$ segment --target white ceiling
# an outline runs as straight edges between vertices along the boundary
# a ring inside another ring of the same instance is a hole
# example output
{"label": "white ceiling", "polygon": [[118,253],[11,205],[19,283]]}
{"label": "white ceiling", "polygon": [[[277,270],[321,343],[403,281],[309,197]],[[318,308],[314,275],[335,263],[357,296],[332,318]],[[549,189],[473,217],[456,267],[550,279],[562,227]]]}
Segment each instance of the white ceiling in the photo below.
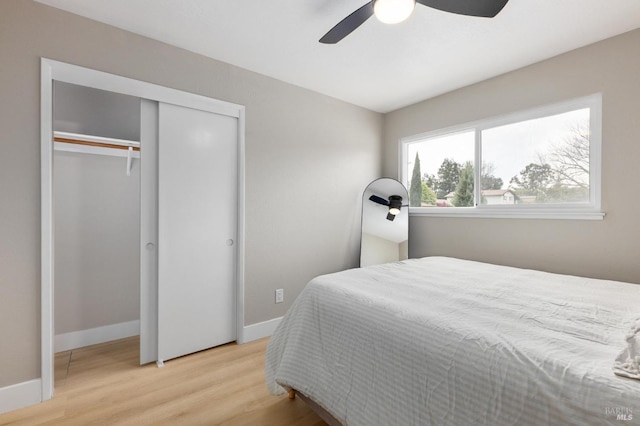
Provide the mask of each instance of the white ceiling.
{"label": "white ceiling", "polygon": [[442,12],[418,4],[409,20],[397,25],[385,25],[372,18],[336,45],[319,44],[318,39],[345,16],[364,4],[366,0],[36,0],[43,3],[306,88],[379,112],[387,112],[542,60],[579,47],[640,27],[640,0],[511,0],[497,17],[492,19],[468,17]]}

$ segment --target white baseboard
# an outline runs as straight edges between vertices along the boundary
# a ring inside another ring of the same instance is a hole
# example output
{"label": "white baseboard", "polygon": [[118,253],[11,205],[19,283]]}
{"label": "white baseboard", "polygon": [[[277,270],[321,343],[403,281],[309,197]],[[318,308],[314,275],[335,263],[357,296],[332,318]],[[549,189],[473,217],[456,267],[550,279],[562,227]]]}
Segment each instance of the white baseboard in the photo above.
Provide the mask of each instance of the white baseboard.
{"label": "white baseboard", "polygon": [[42,402],[42,383],[41,379],[35,379],[1,388],[0,389],[0,414],[4,413]]}
{"label": "white baseboard", "polygon": [[140,334],[140,320],[125,322],[96,328],[60,334],[55,336],[54,347],[54,352],[59,352],[78,348],[128,337],[134,336]]}
{"label": "white baseboard", "polygon": [[243,334],[242,339],[237,342],[239,343],[245,343],[267,337],[271,336],[279,324],[283,317],[279,317],[266,321],[250,325],[243,328]]}

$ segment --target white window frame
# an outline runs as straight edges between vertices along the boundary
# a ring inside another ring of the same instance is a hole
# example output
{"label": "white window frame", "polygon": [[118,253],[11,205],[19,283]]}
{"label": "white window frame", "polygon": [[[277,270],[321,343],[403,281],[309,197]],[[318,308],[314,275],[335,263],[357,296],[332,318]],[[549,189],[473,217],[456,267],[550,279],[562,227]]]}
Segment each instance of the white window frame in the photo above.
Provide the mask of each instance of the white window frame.
{"label": "white window frame", "polygon": [[[408,145],[429,139],[464,132],[475,131],[475,164],[482,164],[481,139],[482,131],[496,127],[559,114],[579,109],[590,108],[589,186],[590,192],[588,203],[572,204],[542,204],[484,205],[478,202],[475,207],[409,207],[410,216],[503,218],[603,220],[605,214],[601,209],[601,157],[602,135],[602,93],[592,95],[496,117],[476,121],[402,138],[399,142],[399,181],[408,183]],[[480,167],[475,167],[474,183],[480,182]],[[481,199],[480,186],[476,184],[474,190],[476,201]]]}

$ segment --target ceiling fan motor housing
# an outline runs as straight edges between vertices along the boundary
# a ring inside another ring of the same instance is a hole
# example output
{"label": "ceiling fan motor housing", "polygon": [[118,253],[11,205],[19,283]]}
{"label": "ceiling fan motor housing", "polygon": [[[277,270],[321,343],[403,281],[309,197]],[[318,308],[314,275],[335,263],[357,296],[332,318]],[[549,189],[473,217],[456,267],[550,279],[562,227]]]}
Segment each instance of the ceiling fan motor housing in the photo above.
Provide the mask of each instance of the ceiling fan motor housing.
{"label": "ceiling fan motor housing", "polygon": [[398,195],[391,195],[389,198],[389,207],[391,208],[395,208],[400,209],[402,205],[402,197]]}

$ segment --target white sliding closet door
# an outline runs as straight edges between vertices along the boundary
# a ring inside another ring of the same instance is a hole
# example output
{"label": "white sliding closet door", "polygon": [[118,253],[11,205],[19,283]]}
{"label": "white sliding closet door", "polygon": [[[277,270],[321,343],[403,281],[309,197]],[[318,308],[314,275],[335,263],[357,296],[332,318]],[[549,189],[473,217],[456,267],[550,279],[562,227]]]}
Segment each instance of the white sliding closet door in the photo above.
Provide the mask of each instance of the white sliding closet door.
{"label": "white sliding closet door", "polygon": [[141,141],[140,186],[140,286],[140,365],[156,361],[158,357],[158,255],[157,251],[158,235],[158,102],[145,99],[141,99],[141,126],[140,137]]}
{"label": "white sliding closet door", "polygon": [[237,164],[238,122],[236,118],[169,104],[159,103],[158,202],[158,360],[163,361],[236,340],[235,293],[237,213]]}

